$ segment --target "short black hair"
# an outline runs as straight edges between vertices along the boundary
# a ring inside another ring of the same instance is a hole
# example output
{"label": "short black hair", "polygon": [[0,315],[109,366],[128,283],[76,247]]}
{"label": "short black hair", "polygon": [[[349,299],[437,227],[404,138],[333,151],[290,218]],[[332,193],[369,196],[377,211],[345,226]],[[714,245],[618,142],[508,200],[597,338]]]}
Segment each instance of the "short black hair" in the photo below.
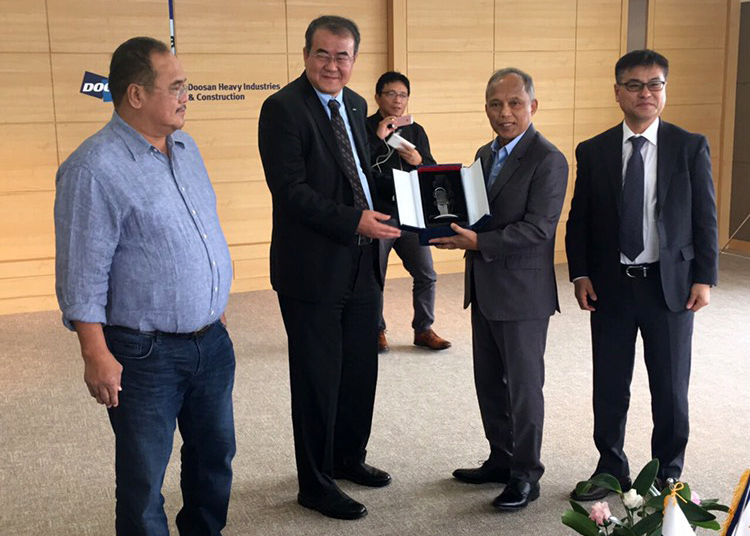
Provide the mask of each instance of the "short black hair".
{"label": "short black hair", "polygon": [[383,89],[387,84],[395,82],[400,82],[405,85],[407,90],[407,94],[410,94],[410,83],[407,77],[400,72],[392,71],[388,71],[380,76],[377,82],[375,91],[378,95],[382,93]]}
{"label": "short black hair", "polygon": [[354,40],[354,55],[357,55],[361,39],[359,29],[354,21],[343,17],[332,15],[324,15],[311,21],[305,33],[305,50],[309,53],[311,49],[313,36],[316,31],[321,28],[325,29],[338,36],[351,35]]}
{"label": "short black hair", "polygon": [[621,82],[621,78],[625,71],[635,67],[650,67],[655,65],[662,68],[665,80],[667,79],[669,64],[667,58],[655,51],[648,49],[630,51],[620,58],[616,64],[615,69],[615,75],[617,84]]}
{"label": "short black hair", "polygon": [[131,83],[146,85],[153,84],[156,78],[157,74],[153,67],[150,57],[152,53],[168,53],[171,51],[166,44],[156,39],[149,37],[134,37],[121,44],[112,55],[108,79],[109,89],[115,109],[119,106]]}

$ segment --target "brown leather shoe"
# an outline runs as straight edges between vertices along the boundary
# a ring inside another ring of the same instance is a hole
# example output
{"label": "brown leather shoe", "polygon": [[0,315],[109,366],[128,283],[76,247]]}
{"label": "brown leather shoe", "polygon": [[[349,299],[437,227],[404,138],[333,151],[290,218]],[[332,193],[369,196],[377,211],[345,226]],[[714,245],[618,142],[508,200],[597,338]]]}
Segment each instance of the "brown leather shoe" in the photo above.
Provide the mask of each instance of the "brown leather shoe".
{"label": "brown leather shoe", "polygon": [[378,353],[386,353],[390,350],[387,340],[385,336],[385,330],[380,330],[378,337]]}
{"label": "brown leather shoe", "polygon": [[421,332],[415,332],[414,341],[414,345],[427,348],[433,350],[443,350],[451,347],[451,342],[448,341],[440,337],[431,329]]}

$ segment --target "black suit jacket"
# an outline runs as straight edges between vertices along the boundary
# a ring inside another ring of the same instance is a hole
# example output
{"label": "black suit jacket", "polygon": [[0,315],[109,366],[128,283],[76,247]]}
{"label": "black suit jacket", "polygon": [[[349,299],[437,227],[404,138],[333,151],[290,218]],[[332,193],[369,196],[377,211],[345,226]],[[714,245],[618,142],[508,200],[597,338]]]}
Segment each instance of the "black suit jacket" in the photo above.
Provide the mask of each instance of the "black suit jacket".
{"label": "black suit jacket", "polygon": [[[706,138],[699,134],[694,134],[661,120],[657,136],[657,189],[656,214],[659,243],[660,274],[666,302],[670,310],[676,312],[684,310],[692,283],[716,284],[718,271],[718,230],[714,188],[712,179],[709,149]],[[622,151],[623,131],[621,124],[589,140],[583,142],[576,148],[577,178],[567,226],[566,245],[571,280],[583,276],[590,276],[599,303],[605,305],[616,300],[610,293],[617,288],[620,277],[619,224],[618,201],[622,186]]]}
{"label": "black suit jacket", "polygon": [[[479,251],[466,251],[466,282],[465,307],[470,303],[472,283],[475,289],[474,296],[483,315],[490,320],[507,321],[539,319],[551,316],[559,308],[554,268],[554,247],[556,230],[565,196],[569,167],[563,154],[531,125],[508,157],[488,194],[491,219],[478,235]],[[477,151],[486,178],[490,174],[492,163],[491,144],[486,144]]]}
{"label": "black suit jacket", "polygon": [[[304,73],[300,77],[266,99],[262,107],[259,120],[259,147],[266,178],[273,199],[273,226],[270,257],[271,283],[276,292],[298,299],[312,301],[337,301],[344,295],[351,277],[353,257],[351,253],[362,211],[354,208],[352,188],[344,173],[344,167],[330,120],[311,84]],[[344,87],[343,101],[355,139],[356,150],[369,184],[373,202],[378,194],[369,172],[369,149],[365,128],[367,109],[366,100]],[[372,267],[381,286],[376,254]]]}

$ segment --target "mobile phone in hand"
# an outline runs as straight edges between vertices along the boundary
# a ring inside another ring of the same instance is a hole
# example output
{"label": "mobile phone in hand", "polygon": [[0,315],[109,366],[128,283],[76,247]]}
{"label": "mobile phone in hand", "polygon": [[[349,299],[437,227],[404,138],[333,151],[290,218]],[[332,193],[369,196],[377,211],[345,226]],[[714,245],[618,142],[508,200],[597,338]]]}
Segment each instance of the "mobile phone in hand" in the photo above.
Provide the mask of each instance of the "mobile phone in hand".
{"label": "mobile phone in hand", "polygon": [[397,128],[409,125],[413,123],[413,117],[410,113],[402,116],[396,117],[391,124],[392,124],[394,128]]}

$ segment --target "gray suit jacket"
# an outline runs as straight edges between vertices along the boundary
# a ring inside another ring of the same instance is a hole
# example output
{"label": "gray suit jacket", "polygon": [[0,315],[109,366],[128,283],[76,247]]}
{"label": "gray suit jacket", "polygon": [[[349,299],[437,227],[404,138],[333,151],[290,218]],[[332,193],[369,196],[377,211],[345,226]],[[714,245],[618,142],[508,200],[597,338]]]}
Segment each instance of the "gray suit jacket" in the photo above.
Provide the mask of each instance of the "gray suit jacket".
{"label": "gray suit jacket", "polygon": [[[569,168],[564,155],[531,125],[508,157],[500,173],[488,194],[491,214],[491,219],[478,235],[479,251],[466,251],[465,308],[474,297],[482,314],[488,319],[498,321],[538,319],[551,316],[559,307],[554,269],[554,247],[556,231],[566,191]],[[481,160],[486,179],[491,169],[492,161],[491,143],[478,149],[477,156]]]}

